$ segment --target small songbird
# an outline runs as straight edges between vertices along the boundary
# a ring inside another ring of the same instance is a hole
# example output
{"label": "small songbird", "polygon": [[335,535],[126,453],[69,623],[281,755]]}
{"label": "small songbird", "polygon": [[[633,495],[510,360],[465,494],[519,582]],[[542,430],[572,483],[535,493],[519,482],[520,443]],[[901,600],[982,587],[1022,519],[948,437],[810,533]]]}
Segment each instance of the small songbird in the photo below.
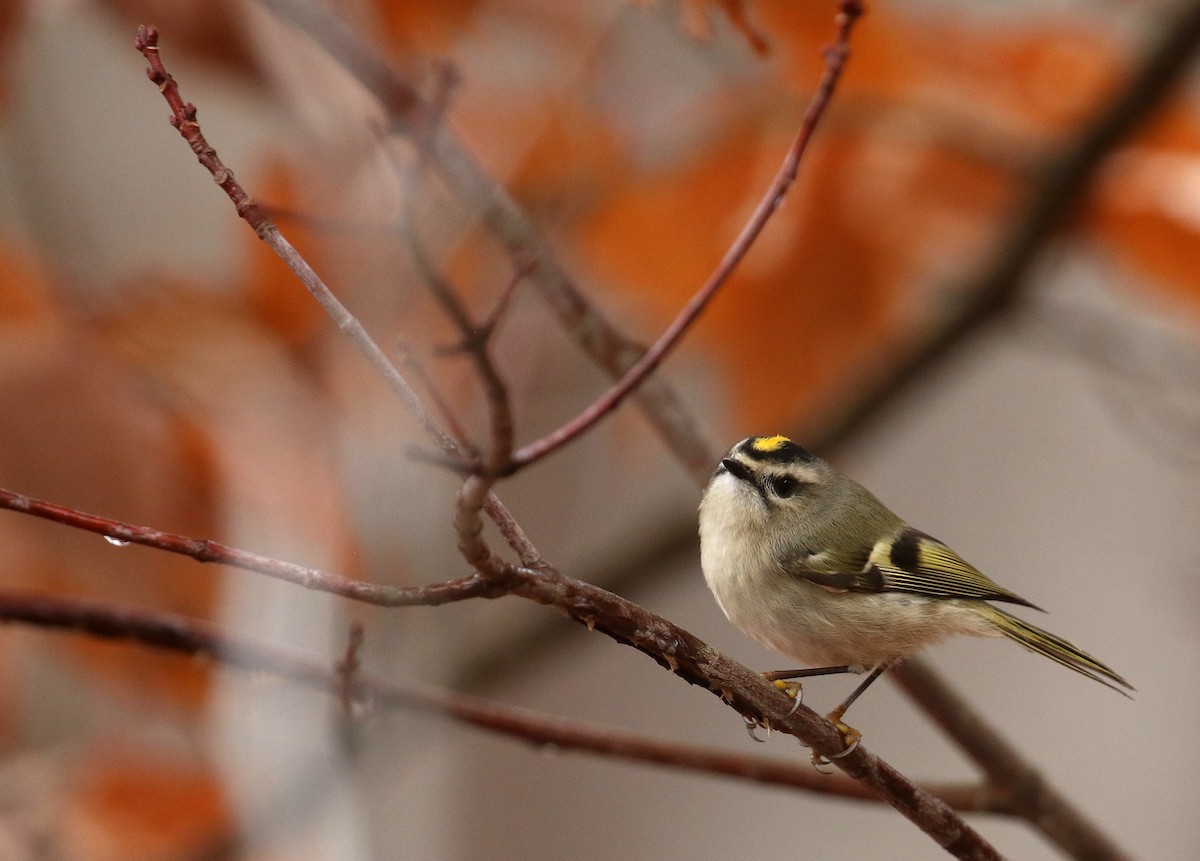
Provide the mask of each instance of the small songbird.
{"label": "small songbird", "polygon": [[1006,638],[1110,687],[1132,689],[1128,682],[1105,664],[1065,640],[990,604],[994,601],[1041,608],[990,580],[940,541],[907,525],[866,489],[784,436],[750,437],[736,444],[719,464],[704,493],[699,511],[702,568],[708,585],[728,619],[760,644],[813,668],[765,674],[775,680],[845,672],[870,674],[829,717],[852,749],[862,734],[841,722],[847,707],[887,668],[924,647],[956,634]]}

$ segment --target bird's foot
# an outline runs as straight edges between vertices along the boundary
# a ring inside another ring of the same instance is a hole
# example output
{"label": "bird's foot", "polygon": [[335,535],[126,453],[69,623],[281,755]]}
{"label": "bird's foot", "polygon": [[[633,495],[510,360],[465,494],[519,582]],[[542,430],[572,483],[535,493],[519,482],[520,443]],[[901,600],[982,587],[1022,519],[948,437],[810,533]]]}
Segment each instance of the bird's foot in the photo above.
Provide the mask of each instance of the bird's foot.
{"label": "bird's foot", "polygon": [[[768,681],[777,689],[794,701],[792,708],[787,714],[787,717],[794,715],[803,702],[803,688],[800,682],[793,680],[773,680],[768,677]],[[764,673],[763,676],[769,676]]]}
{"label": "bird's foot", "polygon": [[836,711],[827,716],[827,719],[841,735],[846,747],[839,753],[826,757],[814,751],[812,755],[812,761],[814,768],[823,773],[829,773],[833,770],[826,771],[824,767],[831,765],[831,760],[843,758],[851,753],[859,746],[863,734],[856,729],[845,724],[841,719],[841,715]]}
{"label": "bird's foot", "polygon": [[764,728],[769,735],[772,729],[769,721],[761,720],[755,717],[743,715],[746,728],[748,734],[753,741],[760,743],[765,743],[766,739],[759,737],[755,732],[760,728]]}

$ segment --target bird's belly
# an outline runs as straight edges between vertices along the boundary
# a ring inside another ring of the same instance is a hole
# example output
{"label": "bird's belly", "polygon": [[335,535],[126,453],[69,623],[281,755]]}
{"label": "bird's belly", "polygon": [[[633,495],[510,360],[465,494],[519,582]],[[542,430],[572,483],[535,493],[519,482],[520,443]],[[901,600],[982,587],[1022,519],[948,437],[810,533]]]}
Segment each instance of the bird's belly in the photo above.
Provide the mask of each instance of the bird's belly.
{"label": "bird's belly", "polygon": [[709,584],[730,621],[762,645],[809,666],[848,666],[861,672],[880,663],[895,661],[954,634],[992,635],[993,631],[965,602],[944,600],[893,592],[877,593],[835,592],[782,572],[768,574],[769,582],[751,583],[737,571],[728,571],[729,576],[713,578]]}

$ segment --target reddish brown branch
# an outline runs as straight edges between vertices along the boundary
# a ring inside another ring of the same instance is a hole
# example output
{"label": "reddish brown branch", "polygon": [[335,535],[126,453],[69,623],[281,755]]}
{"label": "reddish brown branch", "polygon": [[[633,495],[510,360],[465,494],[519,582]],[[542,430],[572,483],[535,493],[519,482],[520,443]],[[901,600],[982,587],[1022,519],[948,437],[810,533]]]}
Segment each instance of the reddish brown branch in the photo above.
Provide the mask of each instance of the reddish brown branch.
{"label": "reddish brown branch", "polygon": [[[548,567],[537,570],[520,570],[511,593],[565,611],[572,619],[643,652],[690,683],[700,685],[722,696],[737,712],[769,722],[775,729],[796,736],[816,752],[828,758],[843,754],[844,742],[839,732],[813,711],[803,706],[793,709],[793,703],[764,681],[761,675],[719,653],[686,630],[621,597],[593,585],[567,577]],[[871,789],[958,858],[996,859],[1000,857],[990,845],[942,801],[934,798],[861,745],[852,752],[835,760],[836,766]]]}
{"label": "reddish brown branch", "polygon": [[0,507],[109,537],[118,541],[142,545],[190,557],[202,563],[218,563],[259,573],[304,587],[375,605],[388,607],[443,604],[478,597],[493,597],[505,590],[503,582],[490,582],[476,575],[417,587],[401,587],[370,583],[235,548],[207,539],[194,538],[115,520],[0,489]]}
{"label": "reddish brown branch", "polygon": [[[482,698],[415,684],[399,685],[360,673],[357,652],[362,636],[352,633],[346,656],[333,667],[295,653],[235,635],[216,626],[170,612],[135,608],[107,601],[0,591],[0,622],[16,622],[107,638],[124,639],[185,654],[202,655],[242,670],[273,673],[294,682],[350,700],[434,713],[474,727],[540,745],[552,745],[564,751],[577,751],[861,800],[878,800],[860,783],[840,775],[819,775],[806,764],[714,751],[706,748],[655,739],[594,724],[572,721]],[[960,811],[1006,813],[1006,806],[980,786],[950,783],[930,785],[926,790]]]}
{"label": "reddish brown branch", "polygon": [[[826,757],[840,752],[844,743],[835,729],[804,706],[789,716],[790,702],[754,672],[716,652],[692,634],[641,607],[597,587],[564,576],[549,566],[505,572],[505,578],[474,577],[415,589],[376,586],[240,551],[210,541],[187,538],[103,518],[0,490],[0,506],[119,539],[191,556],[201,561],[219,561],[323,591],[384,606],[427,604],[508,593],[561,609],[574,620],[644,652],[686,680],[722,694],[738,712],[769,720],[777,729],[797,736]],[[840,768],[909,817],[944,847],[959,846],[962,858],[995,858],[993,850],[945,804],[933,797],[862,747],[837,762]],[[138,640],[163,647],[210,653],[218,650],[208,627],[188,628],[178,617],[123,608],[115,614],[103,603],[81,602],[65,625],[103,636],[131,636],[136,631]],[[34,601],[13,617],[42,624],[58,624],[60,613],[37,609],[48,605]],[[272,669],[313,685],[311,669],[290,671]],[[220,658],[240,666],[241,652],[231,646]],[[322,673],[318,687],[327,687]]]}
{"label": "reddish brown branch", "polygon": [[135,45],[149,63],[148,76],[159,88],[171,109],[170,122],[180,133],[202,164],[212,175],[234,204],[237,212],[290,268],[342,331],[351,339],[386,382],[425,431],[450,459],[461,460],[462,453],[454,440],[433,421],[410,386],[358,321],[334,295],[234,177],[233,171],[224,165],[201,131],[195,106],[182,100],[176,82],[166,70],[160,57],[157,28],[143,25],[138,28]]}
{"label": "reddish brown branch", "polygon": [[134,44],[150,64],[147,75],[158,87],[171,109],[170,122],[180,133],[196,155],[201,164],[209,171],[234,204],[239,217],[243,218],[260,234],[270,223],[262,211],[235,179],[232,170],[223,165],[213,148],[208,145],[196,121],[197,109],[193,104],[184,102],[174,79],[166,70],[159,56],[158,31],[154,26],[140,26]]}
{"label": "reddish brown branch", "polygon": [[773,181],[748,221],[708,280],[688,302],[651,348],[628,370],[616,384],[574,418],[540,439],[521,448],[513,455],[513,469],[519,469],[557,450],[594,426],[615,409],[652,374],[680,341],[717,293],[728,281],[783,200],[796,177],[800,163],[819,121],[831,99],[849,57],[849,41],[854,25],[863,12],[862,4],[856,0],[842,0],[837,18],[837,36],[834,45],[826,50],[826,69],[804,116],[794,141]]}

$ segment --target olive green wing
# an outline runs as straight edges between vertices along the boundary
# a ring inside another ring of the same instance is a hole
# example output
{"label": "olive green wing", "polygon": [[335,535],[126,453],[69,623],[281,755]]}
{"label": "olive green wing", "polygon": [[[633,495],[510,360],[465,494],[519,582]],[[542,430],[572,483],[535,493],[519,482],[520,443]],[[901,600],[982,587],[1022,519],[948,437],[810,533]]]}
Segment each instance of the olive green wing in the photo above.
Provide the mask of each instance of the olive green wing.
{"label": "olive green wing", "polygon": [[902,592],[944,599],[960,598],[1003,601],[1041,609],[1031,602],[1000,586],[968,563],[946,545],[931,536],[911,528],[905,528],[894,535],[877,541],[865,558],[825,553],[794,554],[781,563],[785,570],[830,589],[862,592]]}

